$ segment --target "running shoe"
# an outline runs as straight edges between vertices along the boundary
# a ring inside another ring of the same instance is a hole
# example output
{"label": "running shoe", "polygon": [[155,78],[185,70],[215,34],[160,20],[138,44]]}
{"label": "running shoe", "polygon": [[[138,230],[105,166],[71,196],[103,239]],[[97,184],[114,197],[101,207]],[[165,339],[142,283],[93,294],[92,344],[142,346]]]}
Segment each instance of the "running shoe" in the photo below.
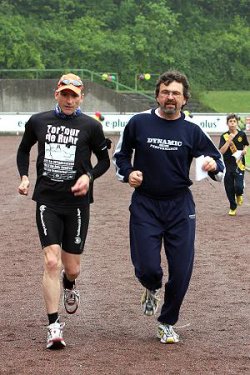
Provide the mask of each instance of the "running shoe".
{"label": "running shoe", "polygon": [[78,290],[76,288],[74,283],[72,290],[65,287],[64,282],[64,275],[65,273],[63,269],[62,273],[63,289],[64,287],[63,296],[63,301],[65,309],[68,314],[74,314],[77,310],[79,306],[80,300],[80,295]]}
{"label": "running shoe", "polygon": [[58,319],[56,322],[49,325],[48,324],[47,331],[48,329],[47,336],[47,349],[58,349],[63,348],[67,345],[66,344],[63,338],[63,329],[65,325],[65,323],[59,323]]}
{"label": "running shoe", "polygon": [[241,195],[236,197],[237,205],[241,206],[243,203],[243,196]]}
{"label": "running shoe", "polygon": [[160,299],[158,295],[159,295],[159,290],[149,291],[151,290],[145,289],[141,298],[141,304],[143,311],[144,315],[150,316],[155,315],[159,306]]}
{"label": "running shoe", "polygon": [[236,209],[234,210],[230,209],[228,214],[231,216],[236,216]]}
{"label": "running shoe", "polygon": [[175,343],[179,342],[179,335],[174,331],[173,326],[166,324],[162,323],[158,326],[157,333],[157,338],[159,338],[161,343],[168,344]]}

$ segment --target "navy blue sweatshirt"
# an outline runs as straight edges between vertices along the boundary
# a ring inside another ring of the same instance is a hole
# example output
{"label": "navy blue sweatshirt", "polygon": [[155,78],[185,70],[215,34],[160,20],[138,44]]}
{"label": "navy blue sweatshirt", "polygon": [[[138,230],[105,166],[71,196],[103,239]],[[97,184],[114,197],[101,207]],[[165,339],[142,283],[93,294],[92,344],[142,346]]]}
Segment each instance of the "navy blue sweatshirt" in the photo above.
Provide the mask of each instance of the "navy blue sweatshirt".
{"label": "navy blue sweatshirt", "polygon": [[207,134],[197,125],[185,119],[183,112],[178,120],[168,120],[161,118],[155,114],[155,109],[152,110],[135,115],[130,119],[123,132],[118,143],[113,157],[113,161],[116,167],[116,174],[118,179],[123,182],[128,182],[129,174],[134,170],[140,170],[143,174],[143,182],[136,190],[141,193],[153,198],[162,199],[175,195],[187,189],[192,183],[189,177],[190,168],[192,160],[202,155],[212,157],[217,162],[217,168],[215,172],[209,172],[209,175],[212,179],[220,181],[223,175],[224,165],[221,154]]}

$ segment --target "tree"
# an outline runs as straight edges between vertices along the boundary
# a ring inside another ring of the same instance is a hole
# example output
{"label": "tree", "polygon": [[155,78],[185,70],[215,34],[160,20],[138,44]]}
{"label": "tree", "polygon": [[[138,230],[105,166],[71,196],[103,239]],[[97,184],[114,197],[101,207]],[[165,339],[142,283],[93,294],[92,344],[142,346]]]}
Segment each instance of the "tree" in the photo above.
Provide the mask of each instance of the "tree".
{"label": "tree", "polygon": [[35,45],[35,43],[29,40],[29,27],[21,16],[13,16],[10,18],[5,17],[4,15],[0,15],[0,38],[1,42],[0,55],[0,69],[23,69],[32,67],[35,68],[43,68],[44,66],[41,60],[41,56]]}
{"label": "tree", "polygon": [[[240,81],[241,89],[248,88],[250,84],[248,67],[249,63],[250,36],[249,21],[249,0],[221,0],[218,4],[217,0],[150,0],[103,0],[100,7],[100,0],[0,0],[1,7],[0,24],[0,69],[21,69],[29,68],[46,69],[87,69],[97,72],[117,72],[120,81],[126,85],[133,87],[138,73],[158,74],[170,68],[178,69],[184,72],[197,87],[212,88],[227,88],[236,87]],[[147,83],[154,83],[153,79]]]}

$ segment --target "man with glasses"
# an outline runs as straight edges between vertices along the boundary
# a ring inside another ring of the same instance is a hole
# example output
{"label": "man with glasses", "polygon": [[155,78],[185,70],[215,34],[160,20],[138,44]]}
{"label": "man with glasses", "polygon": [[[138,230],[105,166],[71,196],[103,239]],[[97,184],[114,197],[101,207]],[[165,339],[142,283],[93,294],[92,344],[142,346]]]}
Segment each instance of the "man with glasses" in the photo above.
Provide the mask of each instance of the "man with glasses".
{"label": "man with glasses", "polygon": [[[93,181],[102,175],[108,170],[110,163],[106,142],[101,124],[93,118],[81,112],[80,105],[84,96],[83,91],[84,87],[80,77],[71,73],[63,75],[59,80],[55,92],[56,107],[52,110],[33,115],[26,124],[24,133],[17,154],[17,165],[21,180],[18,190],[21,195],[28,195],[30,184],[28,174],[29,168],[30,152],[33,145],[38,142],[37,171],[37,178],[32,198],[36,203],[36,218],[39,235],[44,254],[43,292],[48,319],[47,348],[51,349],[64,347],[63,330],[64,324],[59,319],[60,279],[62,277],[64,305],[67,313],[72,314],[76,312],[79,304],[79,292],[76,288],[75,281],[80,272],[80,258],[83,251],[88,229],[90,205],[93,201]],[[96,165],[92,166],[91,159],[92,152],[97,157]]]}
{"label": "man with glasses", "polygon": [[163,243],[168,263],[168,280],[165,285],[165,292],[158,325],[157,336],[162,343],[174,343],[179,341],[179,336],[172,327],[178,320],[180,309],[185,295],[187,291],[193,268],[195,232],[195,207],[190,187],[192,183],[189,177],[190,166],[193,158],[204,156],[202,168],[212,179],[220,181],[223,175],[224,165],[219,152],[211,140],[198,125],[187,120],[182,110],[189,98],[189,84],[186,76],[177,71],[168,71],[160,76],[156,84],[155,95],[158,107],[154,109],[135,115],[131,118],[122,133],[113,157],[118,179],[122,182],[127,182],[135,189],[133,193],[130,208],[130,239],[131,257],[135,270],[135,274],[141,284],[145,288],[141,300],[143,312],[146,316],[155,315],[159,304],[159,291],[162,286],[163,272],[161,265],[161,248]]}

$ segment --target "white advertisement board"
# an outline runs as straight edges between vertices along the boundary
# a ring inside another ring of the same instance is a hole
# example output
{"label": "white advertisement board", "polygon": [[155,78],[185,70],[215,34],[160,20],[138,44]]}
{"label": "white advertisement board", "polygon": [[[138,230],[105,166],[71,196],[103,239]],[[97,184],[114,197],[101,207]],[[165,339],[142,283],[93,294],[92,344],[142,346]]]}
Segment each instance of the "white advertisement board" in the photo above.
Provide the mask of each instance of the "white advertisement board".
{"label": "white advertisement board", "polygon": [[[226,114],[195,114],[189,120],[197,124],[208,133],[214,134],[218,133],[222,133],[227,130],[226,119]],[[26,121],[30,118],[31,114],[8,114],[2,113],[0,116],[0,133],[9,133],[18,134],[23,133]],[[104,119],[102,123],[105,134],[109,134],[110,133],[114,134],[119,133],[123,130],[125,126],[128,121],[134,114],[108,114],[103,113]],[[90,116],[95,114],[89,114]]]}
{"label": "white advertisement board", "polygon": [[[222,133],[227,130],[226,119],[226,115],[208,114],[202,115],[198,114],[194,116],[188,120],[197,124],[208,133]],[[134,114],[128,115],[104,115],[104,121],[102,122],[104,131],[108,133],[109,132],[120,132],[125,126],[128,121]]]}

